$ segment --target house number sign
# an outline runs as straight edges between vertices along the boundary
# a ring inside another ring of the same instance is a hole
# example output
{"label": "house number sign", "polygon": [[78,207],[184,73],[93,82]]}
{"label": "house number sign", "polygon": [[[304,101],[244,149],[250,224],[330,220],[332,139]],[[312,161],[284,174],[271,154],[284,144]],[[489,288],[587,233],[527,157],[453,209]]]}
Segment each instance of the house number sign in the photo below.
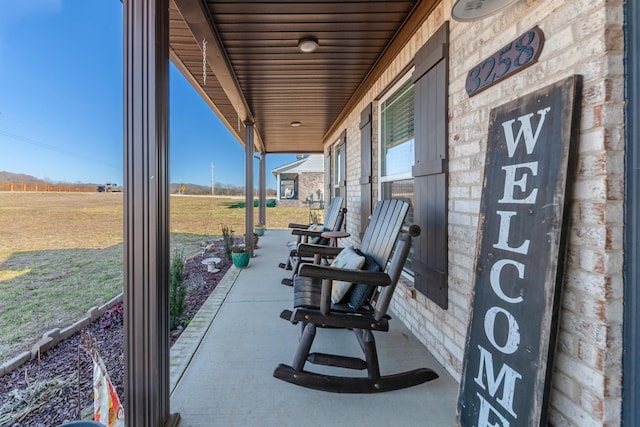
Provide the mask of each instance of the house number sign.
{"label": "house number sign", "polygon": [[540,28],[536,26],[519,37],[471,69],[468,73],[465,86],[467,93],[470,97],[484,90],[531,65],[536,63],[541,52],[545,41],[543,32]]}

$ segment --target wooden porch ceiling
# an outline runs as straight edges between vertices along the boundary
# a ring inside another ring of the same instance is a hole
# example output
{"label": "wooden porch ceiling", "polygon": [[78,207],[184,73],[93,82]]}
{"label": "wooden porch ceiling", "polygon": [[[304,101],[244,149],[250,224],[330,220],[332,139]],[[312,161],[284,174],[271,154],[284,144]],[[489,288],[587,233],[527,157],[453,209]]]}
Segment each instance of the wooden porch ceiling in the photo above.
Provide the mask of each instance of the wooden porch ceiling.
{"label": "wooden porch ceiling", "polygon": [[[255,141],[256,150],[269,153],[295,153],[322,152],[323,139],[347,108],[350,102],[371,85],[440,0],[301,1],[172,0],[170,8],[170,49],[172,61],[208,103],[240,142],[244,143],[244,121],[254,121],[257,134]],[[297,49],[298,39],[310,37],[316,39],[320,47],[313,53],[302,53]],[[207,71],[206,85],[203,78],[202,41],[206,40]],[[298,128],[290,125],[295,121],[302,123]]]}

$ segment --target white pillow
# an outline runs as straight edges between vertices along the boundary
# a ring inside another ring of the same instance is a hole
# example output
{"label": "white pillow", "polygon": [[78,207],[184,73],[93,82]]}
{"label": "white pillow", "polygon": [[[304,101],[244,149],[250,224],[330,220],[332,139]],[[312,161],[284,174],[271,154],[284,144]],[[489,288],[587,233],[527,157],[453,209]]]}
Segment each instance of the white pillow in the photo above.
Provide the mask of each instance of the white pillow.
{"label": "white pillow", "polygon": [[[331,264],[331,267],[350,269],[361,269],[365,261],[365,257],[357,254],[352,245],[343,249],[336,257]],[[333,304],[338,304],[347,293],[352,284],[351,282],[347,282],[334,280],[332,286],[331,300]]]}

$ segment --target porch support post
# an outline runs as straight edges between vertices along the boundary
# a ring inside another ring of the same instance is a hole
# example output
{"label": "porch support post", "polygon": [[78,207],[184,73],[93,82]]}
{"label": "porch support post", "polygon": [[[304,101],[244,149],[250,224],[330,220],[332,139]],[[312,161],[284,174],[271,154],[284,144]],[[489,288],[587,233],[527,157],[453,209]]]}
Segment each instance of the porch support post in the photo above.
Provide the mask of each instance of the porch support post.
{"label": "porch support post", "polygon": [[640,254],[640,198],[637,194],[640,190],[640,127],[637,118],[640,113],[640,41],[640,5],[631,1],[625,3],[625,57],[626,98],[627,104],[625,125],[626,135],[625,165],[626,173],[625,217],[624,272],[624,302],[623,357],[623,380],[622,425],[626,427],[639,425],[640,421],[640,363],[640,268],[638,261]]}
{"label": "porch support post", "polygon": [[179,414],[170,415],[169,388],[169,303],[168,269],[169,265],[168,183],[168,37],[168,0],[124,0],[124,255],[124,361],[125,383],[124,406],[127,426],[175,426],[179,420]]}
{"label": "porch support post", "polygon": [[259,174],[260,172],[259,181],[259,223],[266,226],[266,157],[267,153],[262,153],[260,159],[260,167]]}
{"label": "porch support post", "polygon": [[279,172],[276,176],[276,199],[278,202],[281,198],[281,191],[280,193],[281,185],[281,176]]}
{"label": "porch support post", "polygon": [[253,257],[253,231],[254,201],[254,187],[253,183],[254,179],[253,174],[254,150],[254,124],[251,122],[245,122],[245,158],[246,162],[245,167],[245,200],[246,204],[245,223],[245,242],[246,248],[251,254]]}

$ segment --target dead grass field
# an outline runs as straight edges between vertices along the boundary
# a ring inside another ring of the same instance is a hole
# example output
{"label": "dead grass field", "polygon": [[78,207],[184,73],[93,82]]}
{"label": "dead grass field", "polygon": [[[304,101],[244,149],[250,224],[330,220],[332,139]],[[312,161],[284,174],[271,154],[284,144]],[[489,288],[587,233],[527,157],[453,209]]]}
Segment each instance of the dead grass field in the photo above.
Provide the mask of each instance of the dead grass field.
{"label": "dead grass field", "polygon": [[[0,288],[0,362],[30,347],[43,332],[55,327],[63,327],[82,316],[87,309],[104,303],[122,291],[122,268],[123,210],[121,193],[0,193]],[[244,231],[244,209],[229,209],[226,205],[239,200],[230,198],[194,196],[171,196],[170,203],[171,246],[187,255],[198,251],[204,240],[221,234],[221,223],[229,224],[235,230]],[[279,208],[267,208],[267,228],[285,228],[289,222],[308,222],[308,208]],[[257,207],[254,214],[258,218]]]}

